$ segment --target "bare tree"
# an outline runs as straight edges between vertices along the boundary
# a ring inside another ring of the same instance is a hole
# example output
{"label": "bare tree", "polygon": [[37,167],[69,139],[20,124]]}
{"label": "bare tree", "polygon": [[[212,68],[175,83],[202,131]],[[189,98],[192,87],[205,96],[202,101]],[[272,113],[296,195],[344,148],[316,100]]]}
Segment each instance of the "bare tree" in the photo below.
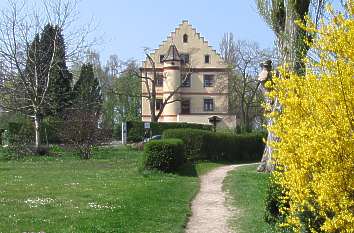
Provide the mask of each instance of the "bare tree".
{"label": "bare tree", "polygon": [[237,53],[236,42],[234,38],[233,33],[224,33],[224,35],[219,45],[220,49],[220,53],[224,61],[229,65],[233,67],[236,63],[237,61]]}
{"label": "bare tree", "polygon": [[258,89],[259,83],[257,79],[257,75],[259,70],[259,62],[272,57],[272,51],[264,49],[261,49],[257,43],[241,40],[235,40],[232,33],[225,33],[220,43],[220,52],[222,57],[231,68],[229,74],[229,104],[229,110],[237,115],[241,120],[240,125],[242,129],[250,130],[252,119],[258,116],[261,116],[261,105],[263,98],[262,92]]}
{"label": "bare tree", "polygon": [[[77,17],[77,1],[43,1],[41,6],[31,6],[25,1],[20,3],[14,0],[9,0],[8,7],[0,11],[0,61],[1,65],[0,98],[0,107],[7,111],[17,112],[28,116],[33,119],[35,127],[35,145],[37,149],[40,145],[40,126],[43,115],[43,108],[48,100],[47,95],[51,80],[51,71],[56,65],[55,53],[58,51],[58,41],[59,33],[63,30],[67,31],[66,36],[67,60],[73,60],[79,56],[83,50],[88,46],[85,39],[90,30],[90,27],[84,27],[70,31],[70,27]],[[36,43],[32,43],[43,29],[46,24],[55,25],[58,29],[51,39],[51,54],[42,54],[45,52],[39,49]],[[35,72],[30,73],[26,72],[26,67],[29,62],[34,68]],[[50,58],[46,64],[41,63],[40,58],[45,56]],[[31,53],[36,53],[38,56],[31,56]],[[41,12],[37,11],[42,8]]]}

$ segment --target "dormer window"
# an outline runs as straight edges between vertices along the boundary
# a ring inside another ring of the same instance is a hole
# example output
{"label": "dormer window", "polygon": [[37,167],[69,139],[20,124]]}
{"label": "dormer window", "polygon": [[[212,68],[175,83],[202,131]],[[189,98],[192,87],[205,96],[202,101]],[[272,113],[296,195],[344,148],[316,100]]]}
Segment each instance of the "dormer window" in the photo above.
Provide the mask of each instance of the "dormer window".
{"label": "dormer window", "polygon": [[188,43],[188,36],[189,35],[185,34],[183,36],[183,43]]}

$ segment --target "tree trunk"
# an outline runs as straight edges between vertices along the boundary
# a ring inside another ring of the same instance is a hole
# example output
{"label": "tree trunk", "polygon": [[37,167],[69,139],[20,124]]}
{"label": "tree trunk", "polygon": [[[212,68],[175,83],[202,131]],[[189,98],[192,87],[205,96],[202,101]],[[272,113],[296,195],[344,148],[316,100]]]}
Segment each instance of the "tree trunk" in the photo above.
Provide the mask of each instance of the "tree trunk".
{"label": "tree trunk", "polygon": [[[268,144],[271,142],[277,141],[279,139],[270,131],[268,131],[267,140],[267,141],[263,155],[261,160],[261,164],[258,166],[257,171],[260,172],[271,172],[273,171],[275,167],[274,162],[272,157],[273,153],[273,148]],[[276,111],[280,111],[281,107],[277,99],[276,99],[272,107],[272,112]],[[267,127],[268,127],[272,126],[274,122],[272,118],[269,118],[267,121]]]}
{"label": "tree trunk", "polygon": [[[275,136],[272,132],[268,130],[267,142],[262,156],[261,163],[258,167],[257,170],[259,172],[270,172],[274,170],[273,162],[272,158],[273,150],[269,145],[270,142],[276,141],[276,137]],[[271,102],[273,101],[266,96],[269,91],[270,90],[266,88],[266,82],[271,80],[272,79],[271,74],[272,67],[270,62],[268,65],[264,63],[261,63],[262,69],[262,70],[259,76],[258,80],[261,84],[260,86],[261,90],[264,94],[265,98],[265,103],[272,106],[271,112],[274,112],[276,108],[275,108],[278,104],[277,98],[274,103]],[[267,128],[271,126],[273,124],[273,120],[274,119],[271,118],[267,119]]]}
{"label": "tree trunk", "polygon": [[[285,12],[286,16],[285,23],[283,30],[279,33],[277,33],[277,43],[279,47],[280,53],[280,64],[285,64],[288,66],[287,69],[298,74],[299,75],[303,75],[305,71],[305,66],[303,60],[302,60],[307,53],[309,49],[304,40],[309,38],[305,31],[297,25],[296,20],[304,20],[305,16],[309,11],[310,0],[294,1],[296,0],[288,0]],[[267,142],[265,150],[261,161],[261,165],[257,169],[257,171],[261,172],[265,171],[270,172],[274,170],[274,165],[272,159],[273,150],[268,143],[279,140],[272,132],[268,132]],[[282,107],[277,98],[276,98],[272,106],[272,112],[276,111],[281,112]],[[267,129],[274,123],[272,118],[267,121]]]}
{"label": "tree trunk", "polygon": [[250,118],[249,114],[250,116],[249,110],[249,106],[246,106],[245,115],[245,124],[246,132],[250,132],[252,131],[250,122]]}
{"label": "tree trunk", "polygon": [[242,119],[241,120],[242,130],[243,132],[246,126],[246,115],[244,107],[244,99],[242,96],[241,107],[241,115]]}
{"label": "tree trunk", "polygon": [[157,122],[158,120],[156,116],[156,84],[155,82],[157,78],[157,74],[155,66],[155,64],[152,60],[151,62],[153,69],[153,80],[151,82],[151,91],[150,108],[151,118],[151,122]]}
{"label": "tree trunk", "polygon": [[40,125],[41,119],[38,113],[35,113],[34,117],[35,131],[35,148],[37,152],[41,144],[40,131]]}
{"label": "tree trunk", "polygon": [[156,122],[159,120],[156,117],[156,92],[155,94],[153,93],[152,92],[152,96],[150,100],[150,107],[151,119],[150,117],[151,122]]}

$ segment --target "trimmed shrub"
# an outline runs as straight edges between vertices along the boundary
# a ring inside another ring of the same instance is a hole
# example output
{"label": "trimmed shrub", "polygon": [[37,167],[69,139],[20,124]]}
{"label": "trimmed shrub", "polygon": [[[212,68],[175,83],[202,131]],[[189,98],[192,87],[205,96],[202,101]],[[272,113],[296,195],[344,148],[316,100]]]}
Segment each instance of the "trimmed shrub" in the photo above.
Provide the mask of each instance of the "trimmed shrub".
{"label": "trimmed shrub", "polygon": [[192,160],[207,159],[206,155],[203,152],[205,147],[206,147],[205,143],[209,142],[206,139],[206,135],[213,134],[211,131],[209,131],[197,129],[185,128],[187,129],[168,129],[163,132],[163,138],[178,138],[182,140],[184,142],[186,157],[188,160]]}
{"label": "trimmed shrub", "polygon": [[179,166],[183,164],[184,160],[184,148],[183,141],[179,139],[167,139],[161,140],[151,141],[145,144],[144,149],[143,167],[146,169],[157,169],[162,171],[167,172],[175,171]]}
{"label": "trimmed shrub", "polygon": [[261,133],[239,134],[216,133],[209,131],[193,129],[170,129],[164,131],[163,138],[180,138],[185,144],[186,158],[190,160],[195,160],[206,159],[214,161],[228,161],[233,162],[237,161],[248,162],[260,161],[264,150],[264,146],[263,139],[266,135]]}
{"label": "trimmed shrub", "polygon": [[205,135],[204,139],[206,142],[202,145],[204,145],[202,153],[209,159],[215,161],[236,161],[251,162],[260,161],[264,150],[265,145],[262,141],[266,134],[256,134],[252,133],[244,134],[236,134],[214,133],[210,133]]}
{"label": "trimmed shrub", "polygon": [[[151,130],[153,135],[159,135],[163,134],[164,131],[168,129],[173,129],[186,128],[199,129],[211,131],[212,127],[211,125],[199,124],[186,123],[170,122],[151,122],[150,125]],[[128,141],[133,142],[138,142],[143,140],[144,134],[144,122],[138,121],[131,121],[127,123],[128,137]]]}

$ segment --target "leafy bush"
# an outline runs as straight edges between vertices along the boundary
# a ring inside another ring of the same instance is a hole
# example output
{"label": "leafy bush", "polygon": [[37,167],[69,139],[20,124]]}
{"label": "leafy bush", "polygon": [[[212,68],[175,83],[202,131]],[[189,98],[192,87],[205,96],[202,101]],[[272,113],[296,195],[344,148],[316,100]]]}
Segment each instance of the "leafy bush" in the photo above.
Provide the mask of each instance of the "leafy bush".
{"label": "leafy bush", "polygon": [[127,140],[130,142],[138,142],[143,141],[144,133],[144,123],[142,122],[138,122],[132,121],[134,122],[127,122]]}
{"label": "leafy bush", "polygon": [[[170,129],[187,128],[198,129],[207,130],[211,131],[212,127],[211,125],[199,124],[186,123],[170,122],[151,122],[150,125],[151,130],[153,135],[161,135],[165,130]],[[128,137],[128,141],[133,142],[138,142],[143,140],[145,130],[144,129],[144,122],[138,121],[131,121],[127,123]]]}
{"label": "leafy bush", "polygon": [[31,122],[27,120],[23,120],[25,121],[14,122],[10,122],[9,121],[7,131],[8,129],[8,141],[9,143],[14,145],[21,144],[29,144],[33,142],[34,136],[34,131],[33,126]]}
{"label": "leafy bush", "polygon": [[65,150],[63,146],[58,145],[54,144],[55,145],[51,145],[50,148],[50,152],[58,154],[61,153],[65,152]]}
{"label": "leafy bush", "polygon": [[216,133],[209,131],[193,129],[170,129],[164,131],[163,138],[177,138],[182,139],[185,144],[186,158],[192,160],[208,159],[214,161],[260,161],[264,148],[263,138],[265,135],[260,133],[258,134],[243,134],[239,135],[223,133]]}
{"label": "leafy bush", "polygon": [[122,128],[121,124],[115,124],[112,130],[112,138],[116,140],[121,140]]}
{"label": "leafy bush", "polygon": [[279,185],[271,179],[269,183],[268,184],[266,196],[265,201],[265,215],[264,217],[266,222],[271,225],[276,225],[277,223],[281,223],[284,216],[281,214],[280,209],[282,205],[281,201],[283,196],[281,186]]}
{"label": "leafy bush", "polygon": [[44,143],[48,142],[50,144],[56,144],[63,143],[63,141],[61,137],[59,132],[63,129],[63,124],[64,124],[62,119],[55,117],[46,117],[43,121],[40,128],[41,141]]}
{"label": "leafy bush", "polygon": [[178,138],[182,140],[184,142],[186,157],[189,160],[194,160],[207,159],[206,155],[203,153],[206,146],[205,143],[209,142],[205,139],[206,135],[213,134],[211,131],[202,130],[198,129],[193,129],[187,128],[185,129],[168,129],[163,132],[163,138]]}
{"label": "leafy bush", "polygon": [[[23,116],[17,115],[13,115],[9,114],[2,117],[1,116],[0,121],[4,120],[1,125],[7,132],[6,139],[9,144],[16,144],[20,143],[30,145],[28,144],[33,144],[35,135],[34,130],[34,125],[31,119]],[[41,140],[44,144],[48,140],[49,143],[57,141],[56,133],[54,129],[60,129],[60,126],[56,126],[56,122],[51,119],[53,118],[47,119],[47,118],[43,120],[40,129]],[[6,116],[10,119],[2,119]]]}
{"label": "leafy bush", "polygon": [[184,161],[184,148],[183,141],[179,139],[167,139],[161,140],[151,141],[145,144],[144,148],[144,152],[143,165],[145,169],[157,169],[162,171],[167,172],[175,171]]}
{"label": "leafy bush", "polygon": [[7,128],[4,135],[4,140],[8,146],[7,149],[8,155],[8,159],[18,159],[24,156],[36,154],[38,153],[30,146],[33,144],[34,136],[33,127],[31,122],[27,119],[22,119],[15,122],[7,122]]}

